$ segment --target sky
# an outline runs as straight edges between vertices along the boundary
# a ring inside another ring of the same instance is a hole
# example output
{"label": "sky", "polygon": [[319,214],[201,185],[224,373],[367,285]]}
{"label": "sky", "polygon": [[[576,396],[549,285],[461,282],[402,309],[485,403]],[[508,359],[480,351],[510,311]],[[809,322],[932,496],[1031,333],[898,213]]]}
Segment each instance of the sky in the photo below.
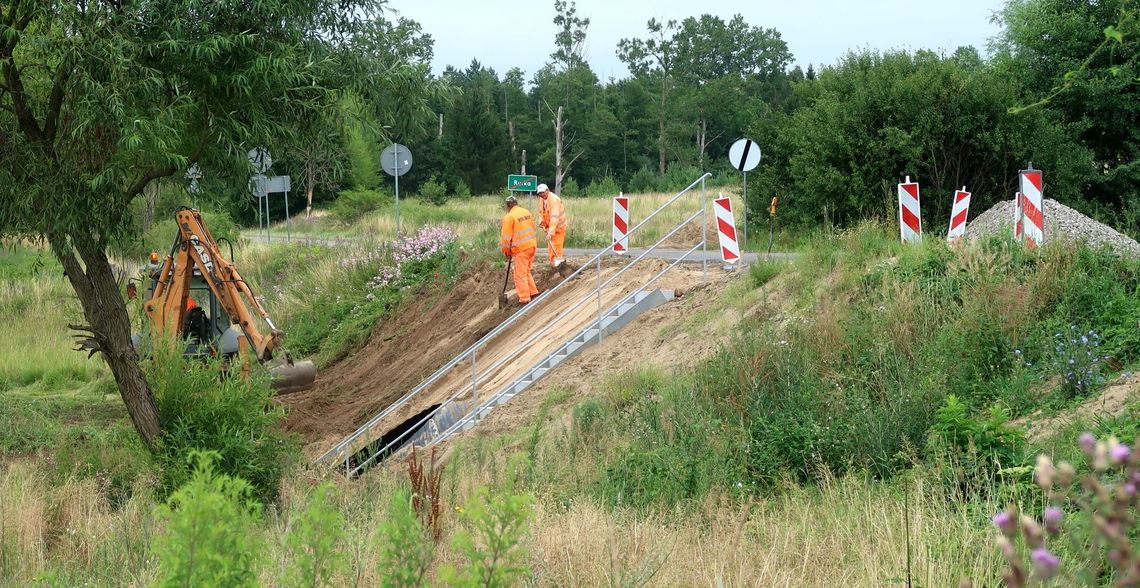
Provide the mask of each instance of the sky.
{"label": "sky", "polygon": [[[647,37],[645,25],[650,18],[677,19],[709,13],[727,20],[739,12],[749,25],[778,29],[793,55],[793,63],[803,67],[833,64],[850,49],[942,49],[948,53],[963,45],[973,45],[985,55],[987,41],[1000,31],[990,20],[993,13],[1001,8],[1005,0],[685,0],[577,0],[579,16],[591,18],[587,34],[587,60],[601,80],[628,77],[628,71],[616,56],[617,42],[624,37]],[[522,67],[528,79],[547,62],[554,49],[553,0],[389,0],[388,6],[404,17],[418,21],[434,41],[433,71],[439,73],[448,65],[464,68],[475,58],[501,75],[512,67]]]}

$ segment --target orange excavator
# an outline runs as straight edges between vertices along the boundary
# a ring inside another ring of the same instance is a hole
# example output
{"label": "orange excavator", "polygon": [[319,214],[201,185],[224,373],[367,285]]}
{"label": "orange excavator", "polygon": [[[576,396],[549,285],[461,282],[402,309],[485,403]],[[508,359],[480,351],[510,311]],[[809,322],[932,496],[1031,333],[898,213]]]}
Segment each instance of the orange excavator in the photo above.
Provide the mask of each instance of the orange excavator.
{"label": "orange excavator", "polygon": [[[183,207],[176,212],[178,231],[170,252],[160,265],[157,252],[151,253],[149,266],[144,270],[149,278],[148,292],[143,307],[150,331],[154,336],[173,335],[186,341],[186,355],[198,357],[221,357],[238,361],[247,375],[250,356],[267,365],[272,377],[272,385],[279,394],[308,389],[316,379],[316,367],[311,361],[294,362],[287,352],[281,360],[274,360],[274,352],[281,348],[284,334],[275,326],[269,315],[232,263],[222,256],[218,243],[207,228],[198,210]],[[268,326],[268,334],[259,329],[254,313]],[[133,283],[128,288],[128,296],[133,299],[137,294]],[[137,334],[134,343],[139,346],[141,339]]]}

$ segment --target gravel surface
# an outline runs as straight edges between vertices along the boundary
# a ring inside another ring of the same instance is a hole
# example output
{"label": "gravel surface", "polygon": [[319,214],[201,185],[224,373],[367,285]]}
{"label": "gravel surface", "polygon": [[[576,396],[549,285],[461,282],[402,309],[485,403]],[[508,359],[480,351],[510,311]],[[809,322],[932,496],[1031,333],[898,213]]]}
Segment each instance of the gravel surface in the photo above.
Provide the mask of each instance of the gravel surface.
{"label": "gravel surface", "polygon": [[[1070,240],[1078,241],[1083,240],[1093,247],[1107,246],[1117,253],[1140,257],[1140,243],[1104,224],[1090,218],[1069,207],[1050,199],[1046,199],[1044,209],[1046,242],[1062,236]],[[967,236],[975,238],[999,233],[1012,236],[1013,214],[1014,203],[1010,200],[999,203],[974,219],[967,222]]]}

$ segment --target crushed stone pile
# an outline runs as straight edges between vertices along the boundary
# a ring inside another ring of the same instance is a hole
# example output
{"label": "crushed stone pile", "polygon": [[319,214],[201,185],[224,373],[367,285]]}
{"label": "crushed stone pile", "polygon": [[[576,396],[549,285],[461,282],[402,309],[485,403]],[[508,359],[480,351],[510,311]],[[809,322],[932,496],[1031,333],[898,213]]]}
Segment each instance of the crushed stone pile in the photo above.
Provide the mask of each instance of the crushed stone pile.
{"label": "crushed stone pile", "polygon": [[[1046,199],[1044,203],[1045,229],[1046,242],[1060,237],[1074,241],[1085,241],[1094,248],[1106,246],[1118,254],[1140,257],[1140,243],[1106,225],[1054,200]],[[997,204],[974,219],[968,221],[966,233],[969,238],[976,238],[997,234],[1012,235],[1013,215],[1014,204],[1011,199]]]}

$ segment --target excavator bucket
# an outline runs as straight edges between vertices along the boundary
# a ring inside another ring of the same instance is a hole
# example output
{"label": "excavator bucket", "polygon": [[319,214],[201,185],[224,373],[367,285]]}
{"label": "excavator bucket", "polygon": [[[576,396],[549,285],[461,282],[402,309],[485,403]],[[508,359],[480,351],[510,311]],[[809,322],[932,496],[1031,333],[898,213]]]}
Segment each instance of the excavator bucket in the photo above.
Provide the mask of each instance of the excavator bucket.
{"label": "excavator bucket", "polygon": [[312,361],[307,360],[290,363],[284,363],[268,368],[272,377],[271,385],[277,394],[287,394],[306,390],[312,386],[316,378],[316,367]]}

